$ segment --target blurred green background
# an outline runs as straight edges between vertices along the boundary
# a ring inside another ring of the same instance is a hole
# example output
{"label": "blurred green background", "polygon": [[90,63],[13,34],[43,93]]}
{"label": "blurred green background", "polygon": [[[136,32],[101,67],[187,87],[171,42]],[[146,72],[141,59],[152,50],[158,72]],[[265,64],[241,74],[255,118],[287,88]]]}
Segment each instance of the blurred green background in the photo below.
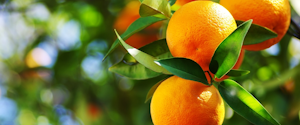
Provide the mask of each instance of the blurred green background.
{"label": "blurred green background", "polygon": [[[144,103],[146,95],[151,86],[161,80],[164,76],[160,76],[147,80],[132,80],[108,71],[109,67],[121,60],[126,51],[120,47],[104,61],[101,61],[116,37],[113,30],[115,21],[122,9],[131,0],[0,0],[0,120],[0,125],[151,125],[150,102]],[[279,122],[285,125],[300,125],[300,117],[300,43],[299,39],[286,35],[280,43],[264,51],[247,51],[241,68],[252,71],[249,75],[235,79],[258,99]],[[250,124],[226,105],[226,117],[223,125],[245,125]],[[300,15],[300,0],[290,0],[296,11],[291,14],[299,25],[300,20],[296,12]]]}

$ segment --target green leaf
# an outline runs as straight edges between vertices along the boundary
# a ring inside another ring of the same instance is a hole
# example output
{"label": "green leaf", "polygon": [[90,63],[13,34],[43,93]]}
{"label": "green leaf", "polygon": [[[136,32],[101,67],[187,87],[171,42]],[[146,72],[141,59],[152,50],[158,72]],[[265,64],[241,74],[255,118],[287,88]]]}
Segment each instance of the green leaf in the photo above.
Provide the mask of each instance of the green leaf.
{"label": "green leaf", "polygon": [[128,52],[131,55],[140,63],[146,67],[156,72],[161,73],[167,74],[171,74],[171,73],[167,71],[167,70],[160,66],[155,63],[154,60],[158,60],[157,59],[150,55],[148,55],[148,54],[141,51],[131,46],[124,42],[115,29],[115,32],[119,40],[123,46]]}
{"label": "green leaf", "polygon": [[158,40],[151,43],[147,45],[140,48],[140,50],[146,53],[159,59],[167,58],[172,57],[171,53],[170,52],[167,44],[166,39],[160,39],[162,40]]}
{"label": "green leaf", "polygon": [[[116,73],[129,78],[138,80],[142,80],[152,78],[161,75],[161,73],[158,73],[151,70],[147,68],[143,65],[141,64],[129,54],[126,54],[122,60],[118,63],[109,68],[109,70]],[[160,39],[162,40],[155,41],[147,45],[140,48],[140,50],[146,53],[159,59],[168,58],[172,57],[172,56],[168,48],[166,41],[166,39]]]}
{"label": "green leaf", "polygon": [[233,69],[229,71],[226,75],[233,77],[238,77],[246,75],[250,73],[250,71],[246,70],[237,70]]}
{"label": "green leaf", "polygon": [[192,60],[185,58],[170,58],[168,59],[164,59],[156,61],[157,63],[175,75],[185,79],[191,80],[203,83],[204,84],[209,85],[208,81],[207,80],[204,72],[200,66],[195,62]]}
{"label": "green leaf", "polygon": [[[263,42],[269,39],[277,37],[277,34],[273,31],[265,27],[259,26],[261,25],[252,24],[251,27],[248,32],[245,38],[243,45],[247,45],[256,44]],[[237,24],[239,25],[243,23],[245,21],[242,21],[236,20]]]}
{"label": "green leaf", "polygon": [[250,20],[238,26],[238,28],[231,34],[219,45],[214,54],[212,58],[212,60],[209,66],[210,71],[215,74],[215,75],[217,78],[221,78],[229,72],[233,67],[236,63],[240,54],[243,41],[251,25],[252,21],[253,20]]}
{"label": "green leaf", "polygon": [[[139,63],[130,55],[125,55],[122,61],[115,65],[109,68],[109,71],[113,72],[126,77],[137,80],[143,80],[159,76],[162,73],[155,72],[147,68]],[[133,59],[137,62],[131,62],[127,60]]]}
{"label": "green leaf", "polygon": [[159,14],[161,14],[168,18],[172,17],[171,16],[171,9],[170,5],[167,0],[143,0],[143,1],[140,7],[139,13],[141,17],[145,17],[154,15]]}
{"label": "green leaf", "polygon": [[[159,18],[155,17],[142,17],[138,19],[131,24],[128,28],[121,36],[122,39],[125,40],[127,39],[135,33],[136,33],[142,30],[148,26],[150,26],[152,24],[156,23],[156,22],[164,20],[164,19]],[[120,40],[116,39],[111,47],[107,53],[104,57],[103,60],[105,60],[109,54],[113,52],[113,50],[114,50],[118,47],[119,43],[119,41]]]}
{"label": "green leaf", "polygon": [[169,2],[170,6],[174,5],[176,2],[176,0],[169,0]]}
{"label": "green leaf", "polygon": [[218,89],[222,97],[229,106],[236,112],[254,124],[259,125],[279,125],[279,124],[267,111],[260,103],[256,98],[255,98],[247,91],[244,88],[234,81],[229,79],[225,80],[219,84]]}
{"label": "green leaf", "polygon": [[167,77],[157,83],[151,87],[151,88],[148,92],[146,97],[145,104],[149,99],[150,101],[150,97],[151,98],[158,87],[163,81],[170,77],[170,76]]}
{"label": "green leaf", "polygon": [[210,0],[217,3],[219,3],[220,0]]}

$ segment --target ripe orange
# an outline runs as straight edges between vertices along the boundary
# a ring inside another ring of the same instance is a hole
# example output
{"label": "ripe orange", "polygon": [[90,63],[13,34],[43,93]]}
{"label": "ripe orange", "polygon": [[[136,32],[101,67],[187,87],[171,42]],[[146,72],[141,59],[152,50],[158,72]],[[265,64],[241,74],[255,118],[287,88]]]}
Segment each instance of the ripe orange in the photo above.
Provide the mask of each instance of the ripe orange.
{"label": "ripe orange", "polygon": [[278,34],[279,35],[275,38],[270,39],[258,44],[251,45],[247,45],[243,46],[244,49],[256,51],[262,50],[268,48],[273,45],[279,42],[285,34],[289,28],[291,15],[289,1],[287,0],[220,0],[220,4],[222,5],[229,10],[235,19],[238,20],[247,21],[245,20],[253,19],[253,23],[256,24],[266,27],[272,30]]}
{"label": "ripe orange", "polygon": [[181,6],[185,4],[196,0],[176,0],[175,5]]}
{"label": "ripe orange", "polygon": [[182,6],[183,5],[190,2],[195,1],[211,1],[209,0],[176,0],[176,1],[174,5]]}
{"label": "ripe orange", "polygon": [[[122,33],[126,31],[126,30],[130,25],[132,23],[140,17],[139,12],[139,8],[141,3],[138,1],[132,1],[128,3],[118,16],[114,24],[114,28],[120,33]],[[156,23],[152,25],[151,25],[140,32],[137,33],[128,38],[125,42],[130,45],[136,48],[139,48],[152,42],[156,40],[158,40],[158,32],[159,28],[161,25],[161,23]]]}
{"label": "ripe orange", "polygon": [[154,125],[221,125],[223,121],[224,117],[224,104],[222,98],[219,93],[217,89],[213,86],[207,86],[199,82],[192,81],[183,79],[176,76],[172,76],[161,83],[155,92],[152,98],[151,103],[151,117]]}
{"label": "ripe orange", "polygon": [[209,0],[176,0],[176,1],[172,7],[171,9],[176,10],[178,9],[185,4],[193,1],[211,1]]}
{"label": "ripe orange", "polygon": [[[198,63],[204,71],[209,71],[209,65],[211,61],[213,55],[215,51],[221,42],[234,31],[237,27],[236,23],[233,17],[228,10],[219,4],[211,1],[194,1],[184,5],[174,13],[168,24],[166,36],[168,46],[171,52],[174,57],[183,57],[191,59]],[[206,74],[208,79],[210,77]]]}

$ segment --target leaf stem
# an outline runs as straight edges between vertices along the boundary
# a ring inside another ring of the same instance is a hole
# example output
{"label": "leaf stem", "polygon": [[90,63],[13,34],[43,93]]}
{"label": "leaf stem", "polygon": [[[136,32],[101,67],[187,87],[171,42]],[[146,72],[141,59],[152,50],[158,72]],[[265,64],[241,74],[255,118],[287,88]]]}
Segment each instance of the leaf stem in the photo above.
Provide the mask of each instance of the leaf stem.
{"label": "leaf stem", "polygon": [[212,82],[212,83],[217,90],[219,88],[217,87],[221,84],[218,82],[214,82],[216,81]]}
{"label": "leaf stem", "polygon": [[214,80],[211,75],[209,71],[204,71],[208,73],[211,80],[210,86],[211,85],[213,85],[211,84],[215,81]]}

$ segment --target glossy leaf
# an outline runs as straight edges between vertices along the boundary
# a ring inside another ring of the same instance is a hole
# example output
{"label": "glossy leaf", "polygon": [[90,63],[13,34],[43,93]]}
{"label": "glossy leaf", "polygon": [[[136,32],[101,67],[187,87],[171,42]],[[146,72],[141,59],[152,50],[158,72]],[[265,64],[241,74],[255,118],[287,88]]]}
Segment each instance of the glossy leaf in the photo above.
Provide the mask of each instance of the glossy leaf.
{"label": "glossy leaf", "polygon": [[[142,30],[148,26],[157,22],[160,21],[165,20],[160,18],[154,17],[142,17],[138,19],[131,24],[128,28],[121,36],[122,39],[125,40],[127,39],[134,34]],[[113,50],[117,48],[119,44],[119,40],[117,39],[116,39],[107,53],[103,59],[104,60],[106,59],[109,54],[113,52]]]}
{"label": "glossy leaf", "polygon": [[238,77],[246,75],[250,73],[250,71],[246,70],[235,70],[233,69],[229,71],[226,75],[233,77]]}
{"label": "glossy leaf", "polygon": [[253,20],[249,20],[242,24],[219,45],[214,54],[212,58],[212,60],[209,66],[210,71],[215,74],[215,75],[217,78],[221,78],[229,72],[233,67],[236,63],[240,54],[243,41],[251,25],[252,21]]}
{"label": "glossy leaf", "polygon": [[[243,45],[247,45],[256,44],[260,43],[269,39],[277,37],[277,33],[276,33],[269,29],[265,27],[259,26],[261,25],[252,24],[245,38]],[[236,21],[239,26],[241,24],[245,21],[240,21],[238,20]]]}
{"label": "glossy leaf", "polygon": [[175,75],[185,79],[191,80],[203,83],[204,84],[209,85],[209,84],[207,80],[204,72],[202,68],[197,63],[192,60],[185,58],[170,58],[168,59],[164,59],[156,61],[157,63]]}
{"label": "glossy leaf", "polygon": [[[109,70],[116,73],[129,78],[139,80],[147,79],[155,77],[161,75],[161,73],[158,73],[151,70],[147,68],[143,65],[141,64],[129,54],[126,54],[122,60],[118,63],[109,68]],[[172,57],[172,56],[168,48],[166,41],[166,39],[162,39],[162,40],[155,41],[139,49],[142,51],[158,59],[168,58]]]}
{"label": "glossy leaf", "polygon": [[158,65],[153,61],[158,59],[152,56],[137,49],[131,46],[124,42],[115,29],[115,32],[119,40],[123,46],[128,52],[131,55],[140,63],[146,67],[156,72],[161,73],[167,74],[171,74],[171,73],[162,67]]}
{"label": "glossy leaf", "polygon": [[170,52],[167,44],[166,39],[160,39],[162,40],[158,40],[151,43],[145,46],[140,48],[140,50],[146,53],[159,59],[168,58],[168,57],[172,57],[171,53]]}
{"label": "glossy leaf", "polygon": [[236,112],[254,124],[259,125],[279,125],[279,124],[267,111],[256,98],[255,98],[247,91],[244,88],[234,81],[229,79],[225,80],[219,84],[218,89],[222,97],[229,106]]}
{"label": "glossy leaf", "polygon": [[171,9],[170,5],[167,0],[143,0],[143,1],[140,7],[139,13],[141,17],[145,17],[154,15],[159,14],[161,14],[168,18],[172,17],[171,16]]}

